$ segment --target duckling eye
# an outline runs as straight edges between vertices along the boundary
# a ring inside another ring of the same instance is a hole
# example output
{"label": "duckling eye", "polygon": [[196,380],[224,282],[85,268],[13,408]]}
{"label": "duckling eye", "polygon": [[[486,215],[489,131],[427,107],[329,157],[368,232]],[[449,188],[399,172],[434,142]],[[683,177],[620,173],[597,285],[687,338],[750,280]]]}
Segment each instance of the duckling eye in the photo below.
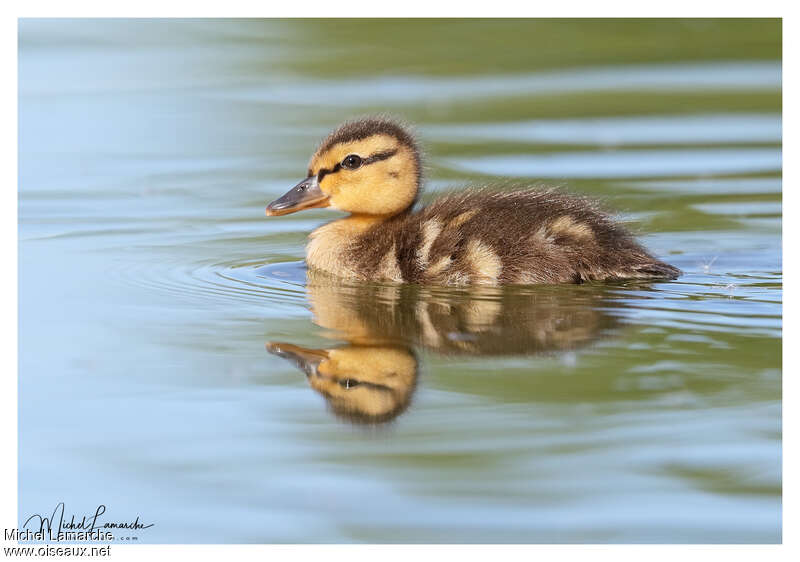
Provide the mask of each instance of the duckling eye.
{"label": "duckling eye", "polygon": [[347,379],[339,380],[338,382],[340,386],[348,390],[355,387],[359,385],[361,383],[357,380],[348,378]]}
{"label": "duckling eye", "polygon": [[350,154],[344,158],[341,164],[343,168],[352,169],[357,169],[362,165],[362,161],[361,157],[355,154]]}

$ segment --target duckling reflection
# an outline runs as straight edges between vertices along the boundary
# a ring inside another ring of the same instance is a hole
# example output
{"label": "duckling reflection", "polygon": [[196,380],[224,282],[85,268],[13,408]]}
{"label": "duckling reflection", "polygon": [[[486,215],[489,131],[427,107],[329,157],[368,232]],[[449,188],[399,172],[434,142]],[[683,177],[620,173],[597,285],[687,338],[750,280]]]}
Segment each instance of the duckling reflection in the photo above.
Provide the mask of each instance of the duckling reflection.
{"label": "duckling reflection", "polygon": [[345,340],[347,344],[326,349],[309,349],[288,343],[268,342],[267,351],[290,361],[306,374],[312,388],[323,395],[334,413],[355,423],[376,424],[392,420],[408,408],[415,388],[419,369],[416,348],[444,355],[495,356],[550,354],[579,348],[610,334],[619,324],[618,320],[604,311],[609,289],[600,287],[483,287],[460,292],[403,285],[349,285],[324,274],[308,270],[307,292],[314,323],[328,331],[324,335],[333,339]]}
{"label": "duckling reflection", "polygon": [[384,346],[368,346],[350,345],[337,348],[316,350],[285,343],[268,343],[266,348],[269,352],[289,360],[306,373],[310,386],[316,391],[323,395],[334,413],[352,422],[374,424],[392,420],[407,408],[416,384],[418,363],[414,353],[408,348]]}

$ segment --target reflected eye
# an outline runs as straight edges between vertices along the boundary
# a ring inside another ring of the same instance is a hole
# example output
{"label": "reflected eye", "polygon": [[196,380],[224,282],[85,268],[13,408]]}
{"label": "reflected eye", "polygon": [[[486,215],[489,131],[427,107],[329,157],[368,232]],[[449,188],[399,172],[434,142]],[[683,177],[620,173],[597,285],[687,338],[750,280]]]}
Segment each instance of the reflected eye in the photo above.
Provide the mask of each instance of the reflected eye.
{"label": "reflected eye", "polygon": [[359,385],[361,383],[357,380],[348,378],[348,379],[339,380],[338,383],[340,386],[346,389],[350,389],[355,387]]}
{"label": "reflected eye", "polygon": [[355,154],[352,154],[345,157],[341,163],[342,167],[349,169],[355,169],[359,168],[362,164],[362,158]]}

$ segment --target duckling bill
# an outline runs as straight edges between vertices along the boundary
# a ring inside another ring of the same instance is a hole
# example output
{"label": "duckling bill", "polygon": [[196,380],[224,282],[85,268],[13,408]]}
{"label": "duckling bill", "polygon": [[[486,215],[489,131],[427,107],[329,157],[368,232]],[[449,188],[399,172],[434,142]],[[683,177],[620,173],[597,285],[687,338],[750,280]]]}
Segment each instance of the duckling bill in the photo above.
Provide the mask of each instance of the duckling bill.
{"label": "duckling bill", "polygon": [[548,190],[529,188],[511,190],[471,189],[443,196],[426,207],[413,210],[421,189],[421,155],[413,135],[400,124],[382,117],[345,122],[323,141],[311,158],[306,178],[266,208],[267,216],[279,216],[311,208],[330,207],[350,215],[322,226],[311,232],[306,250],[307,266],[347,279],[440,285],[480,285],[562,283],[632,279],[675,279],[681,271],[653,257],[621,226],[589,200]]}

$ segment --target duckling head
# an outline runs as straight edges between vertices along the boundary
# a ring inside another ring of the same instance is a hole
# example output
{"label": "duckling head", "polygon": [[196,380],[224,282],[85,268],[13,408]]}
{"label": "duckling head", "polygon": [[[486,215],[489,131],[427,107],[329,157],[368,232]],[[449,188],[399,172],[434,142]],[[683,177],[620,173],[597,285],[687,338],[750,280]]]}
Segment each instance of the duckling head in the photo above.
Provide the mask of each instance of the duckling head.
{"label": "duckling head", "polygon": [[283,196],[269,204],[266,210],[268,216],[283,215],[310,208],[327,207],[355,214],[390,217],[407,209],[416,201],[421,181],[421,156],[412,134],[397,122],[383,118],[367,118],[345,123],[331,133],[320,145],[310,160],[307,177]]}
{"label": "duckling head", "polygon": [[335,414],[357,424],[377,424],[391,421],[408,407],[417,379],[417,360],[411,350],[390,346],[367,346],[351,345],[330,349],[310,349],[287,343],[270,342],[265,346],[269,352],[292,362],[307,375],[310,386],[324,397]]}

